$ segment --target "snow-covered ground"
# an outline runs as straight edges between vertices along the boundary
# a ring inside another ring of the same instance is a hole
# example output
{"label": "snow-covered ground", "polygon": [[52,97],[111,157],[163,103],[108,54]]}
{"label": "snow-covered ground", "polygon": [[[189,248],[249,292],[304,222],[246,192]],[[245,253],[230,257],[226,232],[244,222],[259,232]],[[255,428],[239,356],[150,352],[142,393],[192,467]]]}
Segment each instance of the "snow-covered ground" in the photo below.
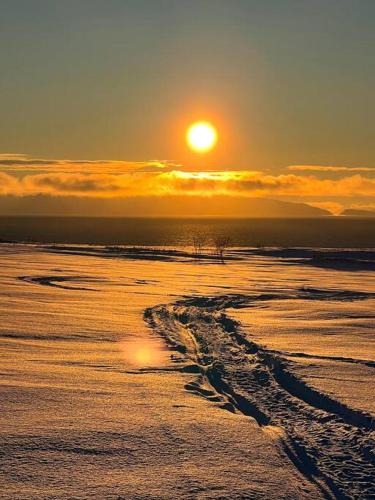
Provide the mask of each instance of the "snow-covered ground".
{"label": "snow-covered ground", "polygon": [[374,492],[374,457],[375,307],[374,252],[321,253],[262,251],[234,251],[224,265],[216,259],[194,259],[186,252],[150,251],[80,247],[42,247],[27,245],[0,245],[0,345],[1,401],[0,426],[1,498],[106,498],[110,499],[229,498],[318,498],[330,497],[371,498]]}

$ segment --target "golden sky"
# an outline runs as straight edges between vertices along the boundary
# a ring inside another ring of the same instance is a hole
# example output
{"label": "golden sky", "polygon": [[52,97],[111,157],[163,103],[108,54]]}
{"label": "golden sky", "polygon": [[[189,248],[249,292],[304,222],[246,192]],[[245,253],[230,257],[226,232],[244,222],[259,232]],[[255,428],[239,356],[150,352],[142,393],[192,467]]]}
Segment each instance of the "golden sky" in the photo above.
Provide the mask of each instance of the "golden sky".
{"label": "golden sky", "polygon": [[[49,196],[49,201],[66,197],[108,199],[165,196],[196,196],[266,197],[314,204],[339,212],[342,207],[374,207],[375,127],[375,66],[373,62],[375,4],[374,0],[298,0],[188,0],[139,0],[135,2],[90,0],[56,2],[48,0],[4,0],[0,20],[0,108],[0,192],[3,198],[1,212],[7,211],[5,197]],[[214,148],[203,156],[186,145],[186,131],[191,124],[200,120],[211,122],[218,131],[218,140]]]}

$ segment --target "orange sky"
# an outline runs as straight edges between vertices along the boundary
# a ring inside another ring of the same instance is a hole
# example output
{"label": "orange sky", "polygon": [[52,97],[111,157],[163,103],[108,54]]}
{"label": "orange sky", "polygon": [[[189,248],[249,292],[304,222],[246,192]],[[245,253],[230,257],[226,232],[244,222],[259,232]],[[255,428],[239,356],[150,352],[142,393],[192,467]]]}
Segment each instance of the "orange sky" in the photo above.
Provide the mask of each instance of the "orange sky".
{"label": "orange sky", "polygon": [[[5,1],[0,15],[0,54],[1,62],[0,105],[2,112],[0,137],[0,194],[18,199],[42,195],[59,204],[63,197],[113,199],[137,196],[150,197],[150,207],[154,196],[198,196],[266,197],[315,204],[338,212],[344,207],[374,207],[375,127],[375,66],[373,62],[375,2],[344,0],[283,0],[227,0],[201,1],[138,0],[134,2],[83,0],[76,2],[52,2],[48,0],[35,0],[31,2]],[[220,135],[216,147],[206,155],[199,155],[187,147],[185,137],[188,126],[199,119],[212,122]]]}

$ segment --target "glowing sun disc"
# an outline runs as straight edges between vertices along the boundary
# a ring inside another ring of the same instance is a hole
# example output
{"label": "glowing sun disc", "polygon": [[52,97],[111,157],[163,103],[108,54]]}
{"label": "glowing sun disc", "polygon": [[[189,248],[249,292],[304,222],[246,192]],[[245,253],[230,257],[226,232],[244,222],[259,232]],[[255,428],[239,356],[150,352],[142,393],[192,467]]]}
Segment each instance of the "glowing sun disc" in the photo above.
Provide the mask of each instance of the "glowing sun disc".
{"label": "glowing sun disc", "polygon": [[190,126],[187,132],[186,137],[188,143],[191,149],[197,152],[203,153],[207,152],[212,149],[215,145],[217,141],[217,133],[214,127],[208,122],[201,121],[195,123]]}

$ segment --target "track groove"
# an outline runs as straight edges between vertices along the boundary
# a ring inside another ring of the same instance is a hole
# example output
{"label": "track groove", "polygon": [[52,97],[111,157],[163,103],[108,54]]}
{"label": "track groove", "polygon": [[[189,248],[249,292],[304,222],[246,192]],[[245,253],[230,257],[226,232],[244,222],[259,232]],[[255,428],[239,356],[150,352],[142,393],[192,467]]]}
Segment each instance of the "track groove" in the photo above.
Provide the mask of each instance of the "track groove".
{"label": "track groove", "polygon": [[[237,411],[254,418],[262,426],[275,426],[281,429],[285,437],[282,441],[286,453],[300,471],[320,486],[323,496],[346,499],[365,499],[375,498],[374,474],[374,421],[371,416],[350,408],[313,389],[295,376],[290,369],[291,361],[248,340],[238,324],[224,313],[226,307],[244,307],[247,302],[257,300],[253,297],[239,296],[237,303],[235,297],[191,298],[169,305],[164,305],[149,309],[144,314],[149,324],[188,360],[197,365],[198,376],[194,384],[187,388],[214,401],[231,411]],[[273,300],[268,295],[259,300]]]}

